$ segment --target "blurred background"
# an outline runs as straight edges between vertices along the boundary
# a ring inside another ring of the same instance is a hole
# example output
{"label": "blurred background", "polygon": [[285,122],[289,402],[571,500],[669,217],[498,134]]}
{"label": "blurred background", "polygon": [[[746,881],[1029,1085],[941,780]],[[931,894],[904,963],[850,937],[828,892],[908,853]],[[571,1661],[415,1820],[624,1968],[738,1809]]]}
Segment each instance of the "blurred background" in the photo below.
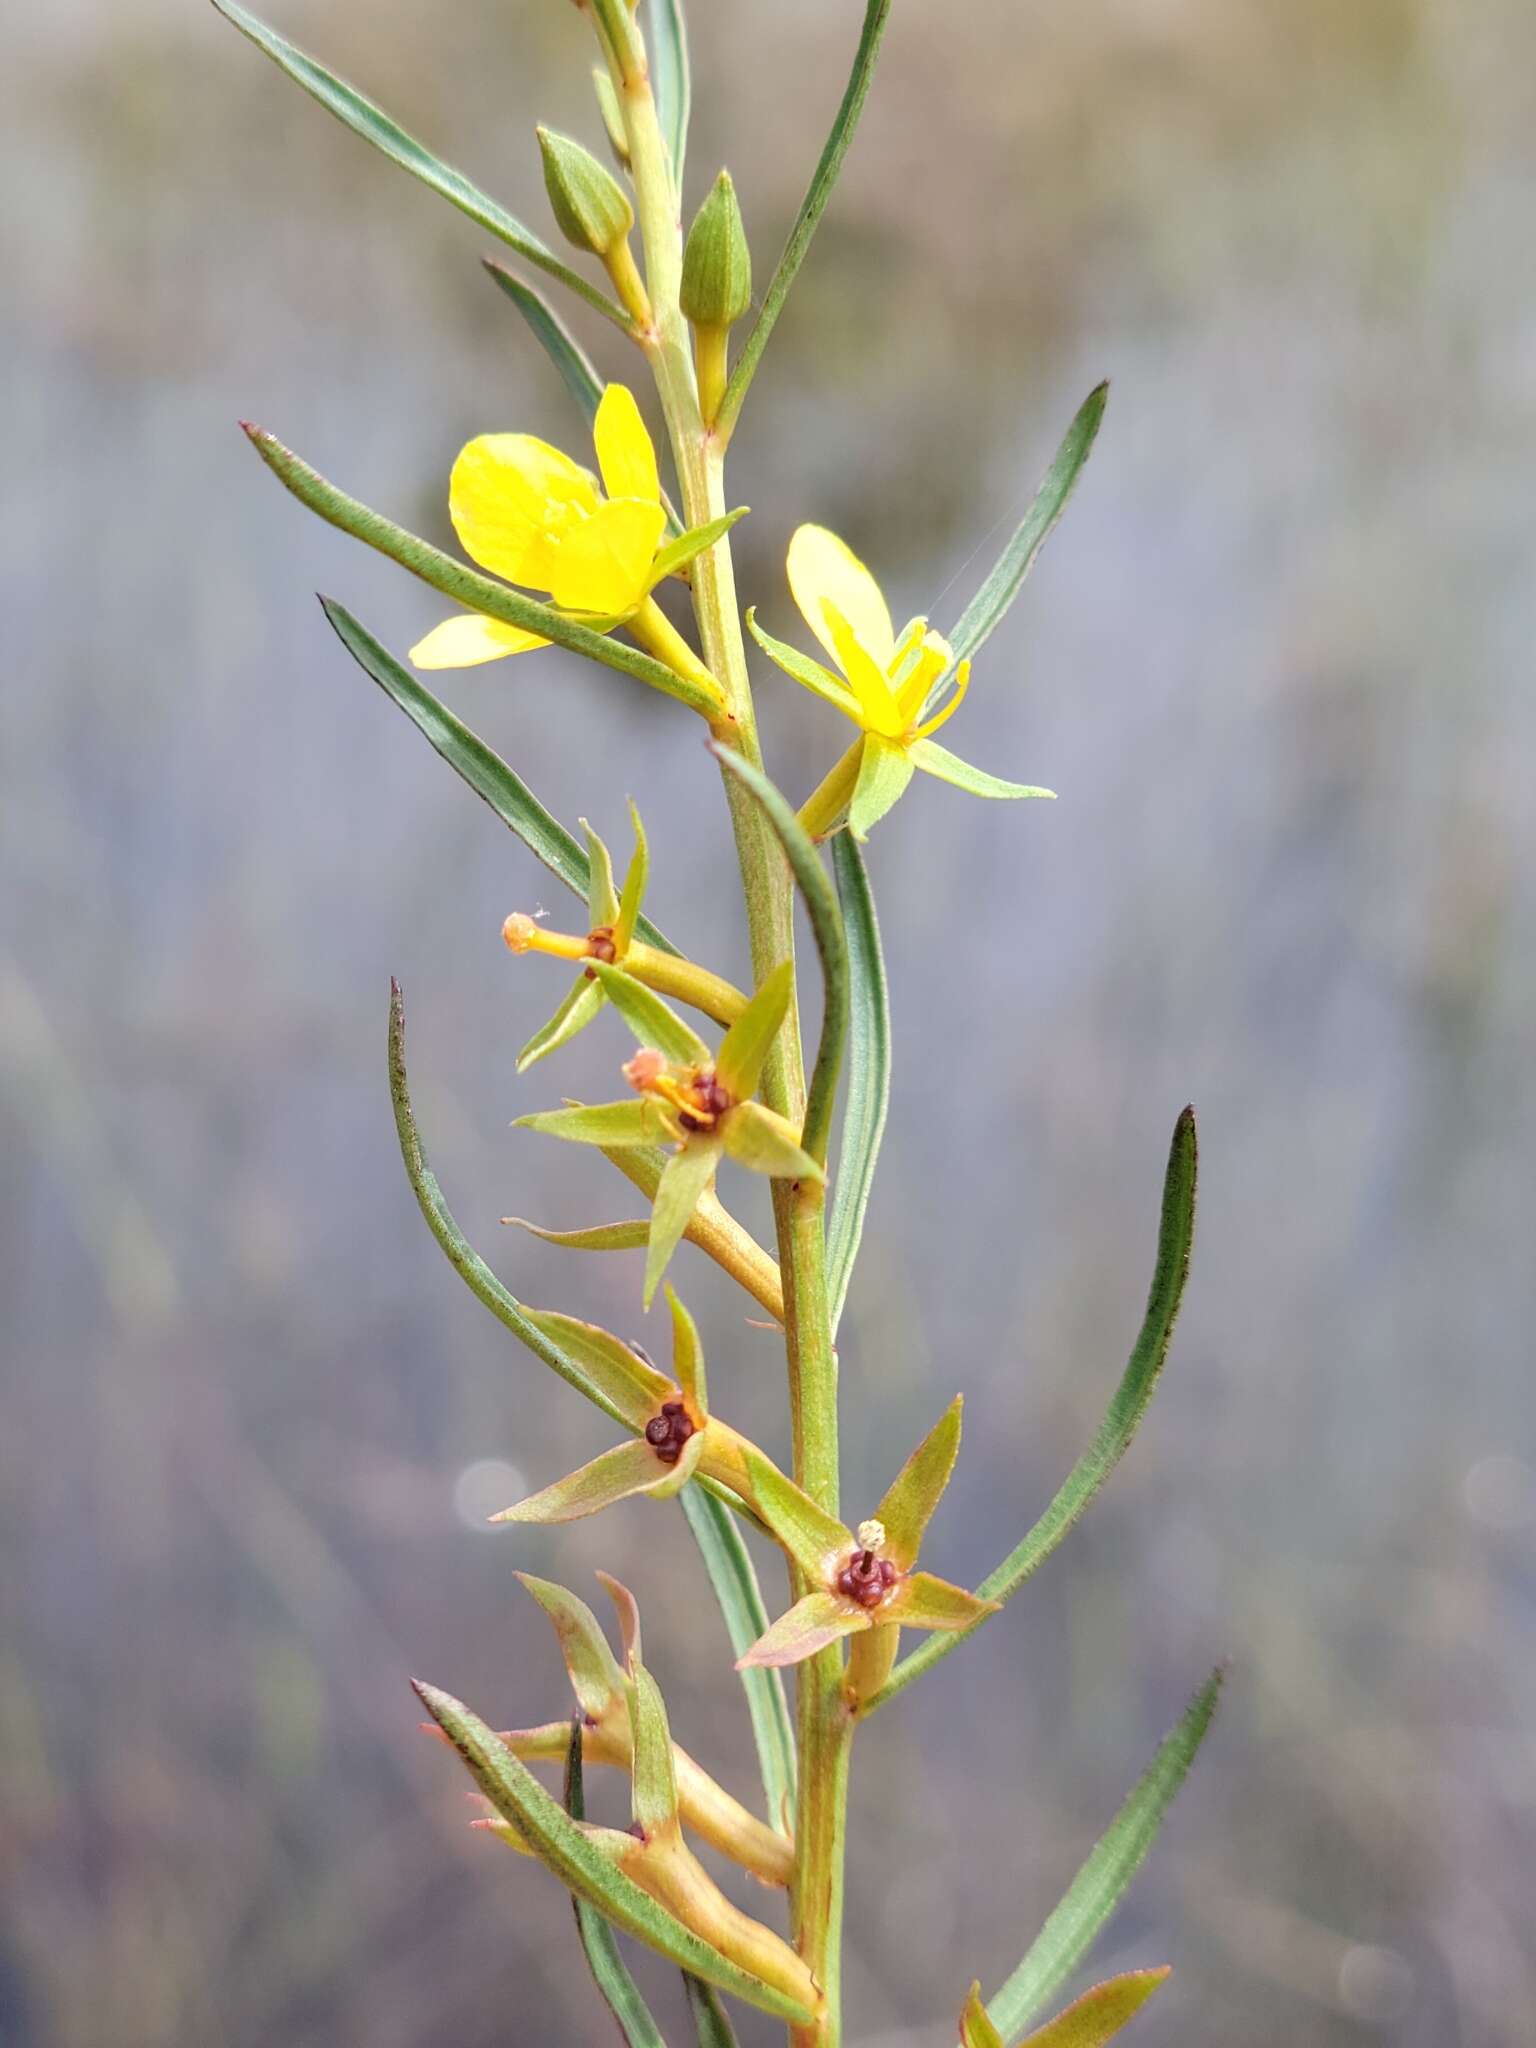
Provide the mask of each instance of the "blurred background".
{"label": "blurred background", "polygon": [[[929,1557],[971,1584],[1029,1524],[1095,1428],[1140,1318],[1169,1128],[1190,1097],[1203,1119],[1202,1227],[1185,1319],[1146,1430],[1083,1529],[978,1641],[879,1719],[859,1745],[850,1872],[849,2039],[865,2048],[949,2041],[966,1984],[1001,1980],[1210,1664],[1232,1659],[1224,1713],[1155,1855],[1096,1955],[1098,1966],[1178,1965],[1136,2041],[1476,2048],[1536,2043],[1536,1446],[1530,1380],[1536,813],[1531,805],[1536,296],[1529,260],[1536,18],[1525,0],[1043,0],[900,7],[851,163],[754,391],[732,464],[743,594],[791,638],[782,550],[801,517],[842,530],[907,612],[959,615],[1094,381],[1115,380],[1099,451],[952,731],[962,754],[1062,793],[1056,806],[987,806],[923,779],[871,844],[899,1030],[893,1120],[844,1336],[847,1504],[858,1513],[959,1386],[970,1433]],[[444,613],[436,595],[305,515],[255,463],[234,423],[254,416],[371,504],[446,542],[446,471],[470,433],[524,426],[579,450],[583,432],[551,369],[478,267],[488,238],[345,133],[193,0],[58,0],[11,10],[0,96],[3,589],[8,659],[1,921],[0,2038],[8,2048],[415,2048],[611,2039],[557,1887],[468,1831],[458,1773],[418,1732],[406,1674],[431,1676],[504,1726],[566,1711],[556,1646],[511,1572],[630,1578],[679,1736],[746,1797],[752,1756],[738,1682],[680,1517],[641,1502],[563,1532],[486,1532],[483,1515],[607,1445],[609,1428],[512,1345],[438,1257],[399,1170],[382,1061],[388,975],[405,982],[421,1124],[457,1215],[520,1296],[640,1333],[635,1256],[581,1260],[501,1230],[507,1210],[564,1226],[634,1213],[602,1162],[507,1129],[522,1110],[609,1087],[626,1039],[611,1022],[521,1082],[514,1052],[565,986],[554,965],[503,951],[506,912],[571,906],[345,657],[309,593],[334,592],[396,649]],[[623,850],[630,793],[651,826],[654,915],[711,964],[744,973],[719,791],[690,720],[651,694],[554,653],[444,679],[448,698],[569,822],[584,813]],[[266,0],[269,15],[547,233],[532,121],[597,139],[582,18],[557,0]],[[857,0],[695,6],[690,204],[728,157],[765,281],[847,75]],[[783,1444],[778,1357],[704,1260],[680,1262],[733,1420]],[[801,796],[844,742],[837,718],[765,668],[759,697],[771,765]],[[639,1976],[675,2022],[676,1980],[641,1956]],[[596,323],[583,330],[611,375],[636,371]]]}

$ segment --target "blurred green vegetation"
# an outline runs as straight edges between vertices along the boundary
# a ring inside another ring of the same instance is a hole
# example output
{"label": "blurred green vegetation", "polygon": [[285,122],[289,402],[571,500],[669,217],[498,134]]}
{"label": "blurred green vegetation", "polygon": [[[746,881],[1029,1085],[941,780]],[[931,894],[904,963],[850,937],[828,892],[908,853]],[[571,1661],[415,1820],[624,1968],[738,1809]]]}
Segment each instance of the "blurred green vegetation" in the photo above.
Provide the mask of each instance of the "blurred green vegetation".
{"label": "blurred green vegetation", "polygon": [[[1536,300],[1529,260],[1536,21],[1526,1],[1123,0],[898,7],[865,130],[750,403],[733,468],[744,591],[784,631],[783,543],[802,516],[843,530],[907,608],[956,615],[1092,382],[1116,384],[1085,484],[955,723],[957,749],[1064,799],[1010,815],[925,786],[873,842],[899,1025],[893,1126],[844,1335],[851,1512],[962,1385],[971,1429],[932,1554],[966,1580],[1011,1546],[1083,1443],[1121,1366],[1146,1286],[1166,1130],[1190,1095],[1202,1110],[1205,1198],[1191,1301],[1151,1423],[1086,1527],[994,1627],[871,1728],[856,1767],[849,1996],[863,2048],[948,2039],[966,1983],[1003,1974],[1212,1656],[1235,1658],[1224,1721],[1101,1960],[1179,1966],[1137,2041],[1504,2048],[1536,2042],[1533,1322],[1533,866],[1530,513],[1536,457]],[[567,1466],[607,1439],[459,1290],[420,1227],[395,1156],[382,1062],[388,973],[406,982],[418,1109],[450,1199],[520,1294],[638,1331],[635,1270],[497,1236],[506,1209],[565,1224],[629,1213],[597,1165],[506,1130],[551,1084],[512,1069],[556,982],[496,935],[554,887],[346,662],[307,594],[330,589],[398,648],[442,606],[286,502],[233,427],[253,415],[367,500],[443,539],[447,465],[468,433],[522,425],[579,444],[565,395],[477,264],[483,237],[345,136],[193,0],[58,0],[13,14],[0,90],[3,600],[10,654],[1,833],[0,2038],[10,2048],[393,2048],[608,2039],[558,1891],[466,1831],[459,1782],[415,1729],[407,1672],[443,1682],[501,1723],[562,1710],[559,1660],[511,1571],[628,1570],[680,1737],[749,1795],[746,1717],[681,1519],[641,1502],[567,1531],[481,1534],[477,1514]],[[622,840],[630,792],[651,824],[656,917],[725,972],[740,972],[718,788],[689,719],[554,654],[455,678],[450,695],[554,807]],[[558,0],[268,0],[270,14],[531,219],[542,215],[533,119],[595,138],[580,17]],[[696,6],[695,197],[727,153],[764,277],[842,85],[856,0]],[[678,1275],[706,1322],[716,1403],[772,1440],[782,1427],[773,1349],[695,1257]],[[764,671],[762,717],[778,776],[801,795],[842,743],[831,716]],[[618,1028],[583,1038],[560,1086],[603,1085]]]}

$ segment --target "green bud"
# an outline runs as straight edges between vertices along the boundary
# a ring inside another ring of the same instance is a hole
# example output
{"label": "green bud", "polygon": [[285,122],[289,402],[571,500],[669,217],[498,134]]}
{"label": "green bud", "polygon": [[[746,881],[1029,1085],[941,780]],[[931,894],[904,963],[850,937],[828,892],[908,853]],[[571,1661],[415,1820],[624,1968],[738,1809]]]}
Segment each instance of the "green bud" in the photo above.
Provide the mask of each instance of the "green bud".
{"label": "green bud", "polygon": [[635,219],[630,201],[614,177],[577,142],[541,127],[537,129],[548,196],[559,229],[575,247],[606,258],[625,242]]}
{"label": "green bud", "polygon": [[596,96],[606,132],[615,158],[621,167],[627,170],[630,164],[629,147],[618,97],[609,72],[604,67],[593,67],[592,76]]}
{"label": "green bud", "polygon": [[751,275],[750,254],[730,174],[723,169],[691,225],[684,253],[680,300],[683,313],[695,326],[725,329],[744,316],[751,303]]}

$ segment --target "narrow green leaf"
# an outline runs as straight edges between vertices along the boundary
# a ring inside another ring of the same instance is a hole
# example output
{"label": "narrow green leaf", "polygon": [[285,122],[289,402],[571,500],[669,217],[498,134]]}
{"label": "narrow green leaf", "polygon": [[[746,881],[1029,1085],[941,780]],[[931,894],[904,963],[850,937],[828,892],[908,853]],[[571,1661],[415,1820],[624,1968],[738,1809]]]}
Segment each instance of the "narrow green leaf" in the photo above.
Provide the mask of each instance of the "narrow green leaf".
{"label": "narrow green leaf", "polygon": [[[991,799],[1054,799],[1055,792],[1038,786],[1018,784],[995,776],[963,760],[931,739],[914,741],[906,752],[910,770],[914,766],[970,794]],[[857,818],[858,794],[851,818]]]}
{"label": "narrow green leaf", "polygon": [[750,508],[740,507],[704,524],[687,529],[656,555],[648,587],[654,590],[660,583],[687,566],[702,552],[723,537],[747,512]]}
{"label": "narrow green leaf", "polygon": [[599,985],[581,974],[553,1015],[530,1037],[517,1056],[516,1069],[519,1074],[572,1041],[593,1021],[605,1004],[605,996]]}
{"label": "narrow green leaf", "polygon": [[1171,1970],[1165,1967],[1126,1973],[1096,1985],[1043,2027],[1029,2035],[1021,2048],[1101,2048],[1119,2033],[1169,1978]]}
{"label": "narrow green leaf", "polygon": [[712,1987],[685,1973],[684,1981],[690,2016],[694,2023],[697,2048],[738,2048],[737,2038],[717,1995]]}
{"label": "narrow green leaf", "polygon": [[506,1217],[503,1222],[520,1228],[548,1243],[568,1249],[595,1252],[625,1251],[640,1248],[648,1241],[649,1217],[567,1231],[560,1231],[539,1226],[523,1218]]}
{"label": "narrow green leaf", "polygon": [[850,77],[830,132],[783,251],[731,377],[717,421],[717,434],[727,439],[734,426],[746,392],[834,188],[866,99],[892,0],[867,0],[864,22]]}
{"label": "narrow green leaf", "polygon": [[928,695],[924,716],[933,712],[961,660],[972,658],[1000,622],[1020,590],[1041,549],[1064,510],[1094,444],[1105,409],[1109,389],[1107,381],[1094,388],[1074,418],[1031,505],[990,574],[948,637],[953,651],[953,661]]}
{"label": "narrow green leaf", "polygon": [[493,280],[518,309],[553,364],[589,426],[593,420],[605,386],[585,352],[541,294],[496,261],[486,257],[483,265]]}
{"label": "narrow green leaf", "polygon": [[[734,1657],[740,1658],[768,1628],[769,1619],[751,1558],[733,1515],[714,1497],[692,1484],[679,1497],[723,1616]],[[747,1668],[741,1672],[770,1822],[781,1834],[790,1834],[795,1806],[797,1772],[795,1738],[782,1678],[776,1669]]]}
{"label": "narrow green leaf", "polygon": [[559,1584],[520,1572],[515,1575],[553,1624],[576,1699],[583,1713],[597,1721],[625,1691],[625,1681],[597,1618],[584,1601]]}
{"label": "narrow green leaf", "polygon": [[1006,2042],[1016,2041],[1031,2018],[1077,1969],[1149,1851],[1171,1801],[1184,1780],[1208,1728],[1217,1703],[1223,1673],[1219,1668],[1197,1695],[1080,1870],[1022,1962],[988,2004],[988,2013]]}
{"label": "narrow green leaf", "polygon": [[433,155],[366,97],[304,53],[233,0],[213,0],[218,11],[289,76],[347,127],[520,254],[626,330],[634,325],[625,311],[555,256],[539,238],[465,176]]}
{"label": "narrow green leaf", "polygon": [[[336,601],[322,596],[319,601],[329,624],[357,663],[411,720],[439,754],[553,874],[585,901],[591,876],[586,856],[576,841],[499,756],[463,724]],[[679,950],[645,917],[638,918],[636,931],[645,941],[675,956]]]}
{"label": "narrow green leaf", "polygon": [[[1175,1124],[1164,1181],[1160,1229],[1152,1283],[1143,1323],[1124,1373],[1096,1435],[1043,1514],[1012,1553],[977,1589],[982,1596],[1003,1603],[1045,1562],[1084,1513],[1131,1442],[1153,1396],[1166,1357],[1188,1273],[1195,1218],[1198,1156],[1194,1109],[1186,1107]],[[955,1647],[962,1638],[944,1636],[924,1645],[902,1660],[867,1711],[884,1704]]]}
{"label": "narrow green leaf", "polygon": [[[613,1930],[595,1907],[573,1893],[572,1902],[583,1950],[591,1973],[629,2048],[666,2048],[666,2043],[620,1954]],[[575,1823],[585,1819],[583,1769],[583,1732],[580,1716],[573,1717],[567,1753],[564,1792],[565,1809]]]}
{"label": "narrow green leaf", "polygon": [[718,715],[721,701],[700,685],[679,676],[653,657],[612,637],[595,632],[559,611],[467,567],[340,490],[263,429],[242,422],[253,447],[286,488],[319,517],[388,557],[450,598],[472,610],[540,634],[544,639],[636,678],[709,718]]}
{"label": "narrow green leaf", "polygon": [[591,1840],[483,1721],[456,1699],[432,1686],[415,1681],[417,1694],[464,1760],[481,1791],[568,1889],[595,1905],[611,1923],[657,1950],[681,1967],[765,2012],[798,2024],[808,2024],[814,2016],[807,2006],[744,1970],[691,1931],[615,1866],[599,1845]]}
{"label": "narrow green leaf", "polygon": [[823,969],[825,993],[821,1035],[808,1093],[800,1143],[818,1165],[825,1165],[838,1076],[848,1027],[849,1003],[848,952],[837,898],[818,857],[815,844],[802,827],[793,808],[767,777],[735,751],[711,742],[711,749],[727,772],[743,783],[755,798],[779,840],[806,904]]}
{"label": "narrow green leaf", "polygon": [[625,1416],[577,1364],[545,1335],[464,1238],[446,1203],[422,1147],[411,1104],[405,1060],[405,1024],[403,1000],[398,983],[392,981],[388,1046],[390,1085],[399,1144],[410,1182],[428,1226],[451,1264],[473,1293],[532,1353],[622,1426],[628,1427]]}
{"label": "narrow green leaf", "polygon": [[851,835],[843,832],[832,839],[832,862],[847,942],[850,986],[850,1030],[846,1095],[837,1168],[827,1230],[827,1281],[832,1334],[836,1336],[856,1258],[887,1116],[891,1069],[891,1034],[889,996],[875,908],[863,855]]}
{"label": "narrow green leaf", "polygon": [[683,5],[683,0],[652,0],[649,15],[650,40],[649,65],[658,116],[671,161],[674,187],[680,197],[682,191],[691,101],[691,83]]}
{"label": "narrow green leaf", "polygon": [[794,987],[794,963],[787,958],[770,971],[756,990],[742,1014],[728,1030],[716,1057],[716,1075],[727,1091],[739,1101],[755,1094],[770,1047],[782,1024]]}
{"label": "narrow green leaf", "polygon": [[590,966],[609,1000],[642,1045],[656,1049],[669,1060],[685,1066],[707,1065],[710,1055],[706,1044],[659,995],[613,964],[594,960]]}

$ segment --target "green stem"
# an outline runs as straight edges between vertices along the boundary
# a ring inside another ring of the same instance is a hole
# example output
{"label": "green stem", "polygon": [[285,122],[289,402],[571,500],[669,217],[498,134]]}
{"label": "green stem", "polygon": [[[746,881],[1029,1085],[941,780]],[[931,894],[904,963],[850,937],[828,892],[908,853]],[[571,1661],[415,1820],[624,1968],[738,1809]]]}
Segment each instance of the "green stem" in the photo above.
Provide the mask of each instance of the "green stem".
{"label": "green stem", "polygon": [[[633,45],[610,57],[629,144],[653,325],[640,339],[651,362],[669,433],[689,527],[724,516],[724,445],[701,414],[689,327],[680,309],[682,238],[677,194],[642,55],[636,34]],[[843,1698],[841,1650],[834,1648],[798,1667],[797,1712],[800,1757],[793,1918],[794,1943],[827,1996],[824,2016],[810,2027],[792,2029],[793,2048],[838,2048],[841,2036],[839,1993],[846,1794],[852,1723]],[[786,1342],[796,1479],[830,1514],[838,1509],[838,1426],[836,1372],[826,1282],[822,1191],[775,1181],[774,1208],[784,1289]],[[726,694],[726,711],[713,728],[718,741],[762,766],[728,535],[722,537],[693,564],[692,588],[705,665]],[[792,882],[784,854],[757,800],[733,775],[723,774],[742,877],[755,982],[793,952]],[[762,1100],[798,1125],[805,1114],[805,1084],[797,1005],[793,1002],[762,1080]]]}

